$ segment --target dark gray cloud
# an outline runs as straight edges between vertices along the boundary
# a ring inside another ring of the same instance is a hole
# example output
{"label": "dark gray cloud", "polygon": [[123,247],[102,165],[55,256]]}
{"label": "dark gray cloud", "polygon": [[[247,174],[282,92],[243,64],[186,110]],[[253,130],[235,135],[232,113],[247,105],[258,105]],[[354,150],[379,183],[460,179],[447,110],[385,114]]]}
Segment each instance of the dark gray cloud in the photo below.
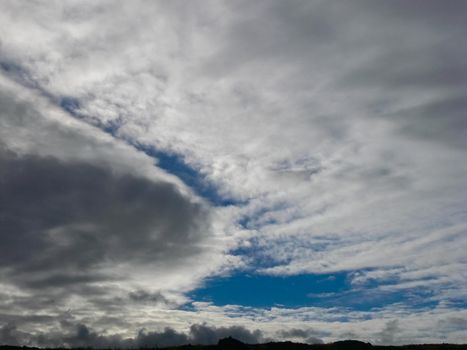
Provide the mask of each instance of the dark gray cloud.
{"label": "dark gray cloud", "polygon": [[[372,116],[379,115],[386,116],[395,122],[397,131],[409,129],[413,136],[429,137],[465,147],[466,129],[465,107],[461,101],[467,92],[467,46],[459,44],[467,34],[467,26],[463,15],[467,10],[467,4],[461,0],[442,4],[437,1],[371,1],[363,0],[350,3],[292,1],[285,4],[274,2],[243,3],[249,15],[233,23],[226,36],[226,47],[220,49],[214,59],[207,66],[212,74],[230,75],[238,67],[245,67],[260,60],[264,64],[298,64],[300,73],[287,83],[296,88],[311,88],[316,69],[330,73],[325,94],[332,102],[336,92],[347,94],[361,90],[367,91],[367,97],[359,102]],[[347,117],[338,115],[329,136],[342,141],[349,127]],[[400,103],[406,106],[411,96],[417,98],[419,106],[406,110],[389,110]],[[313,117],[313,127],[327,127],[320,125],[319,118]],[[312,105],[309,106],[305,112],[312,114]],[[417,94],[426,93],[425,98],[420,99]],[[394,120],[395,113],[399,116],[398,120]],[[308,64],[314,68],[307,70]]]}
{"label": "dark gray cloud", "polygon": [[[433,46],[425,47],[397,48],[399,47],[381,48],[379,53],[365,61],[363,65],[353,70],[335,83],[343,87],[376,88],[396,88],[408,91],[418,88],[466,88],[467,64],[460,58],[465,55],[467,50],[462,47],[453,47],[444,41]],[[445,53],[447,58],[438,53]]]}
{"label": "dark gray cloud", "polygon": [[171,303],[169,299],[160,292],[156,292],[152,293],[142,290],[138,290],[129,293],[129,299],[135,302],[142,303],[167,304],[166,305],[172,304]]}
{"label": "dark gray cloud", "polygon": [[134,340],[135,344],[141,347],[165,347],[170,346],[181,345],[190,343],[189,336],[183,333],[175,331],[175,330],[167,326],[162,332],[147,332],[144,330],[139,331],[138,334]]}
{"label": "dark gray cloud", "polygon": [[9,323],[8,323],[0,327],[0,345],[6,344],[7,345],[17,345],[21,344],[19,339],[20,335],[16,328],[15,324]]}
{"label": "dark gray cloud", "polygon": [[241,326],[221,327],[218,328],[204,324],[196,324],[192,325],[187,333],[177,331],[170,327],[166,327],[161,331],[148,331],[144,329],[139,330],[135,336],[131,338],[126,338],[117,334],[113,335],[109,335],[104,332],[99,332],[82,323],[74,324],[62,323],[60,331],[36,334],[30,334],[18,331],[14,324],[7,324],[0,328],[0,344],[16,345],[27,344],[31,344],[43,346],[65,346],[77,348],[91,347],[96,348],[147,348],[164,347],[188,344],[199,344],[208,345],[215,344],[221,339],[227,337],[232,337],[246,343],[257,343],[263,340],[262,332],[258,330],[251,331]]}
{"label": "dark gray cloud", "polygon": [[417,21],[429,25],[435,25],[437,29],[449,30],[450,28],[457,29],[461,26],[465,26],[463,12],[467,10],[467,4],[461,0],[451,0],[448,2],[440,2],[436,0],[416,0],[408,2],[403,0],[398,0],[389,2],[382,0],[359,0],[355,2],[364,14],[371,13],[374,15],[378,15],[384,18],[396,20],[401,19],[407,21]]}
{"label": "dark gray cloud", "polygon": [[427,102],[414,107],[404,109],[396,111],[387,117],[399,120],[400,132],[415,136],[430,141],[437,141],[447,145],[463,148],[467,147],[467,97],[465,96],[450,96]]}
{"label": "dark gray cloud", "polygon": [[[77,324],[74,334],[69,335],[65,336],[62,340],[64,344],[73,347],[83,348],[83,347],[106,348],[122,348],[127,346],[125,345],[133,345],[130,339],[126,340],[122,339],[119,335],[113,336],[109,336],[101,335],[94,331],[90,329],[84,324]],[[43,337],[43,341],[45,340]]]}
{"label": "dark gray cloud", "polygon": [[[359,1],[361,13],[355,16],[361,19],[361,30],[353,31],[355,47],[349,57],[349,68],[337,75],[331,85],[333,89],[343,91],[351,89],[366,91],[368,98],[365,108],[368,115],[386,118],[394,124],[394,131],[409,138],[421,138],[428,142],[441,142],[446,145],[466,148],[467,125],[465,96],[467,92],[467,64],[464,58],[467,54],[467,46],[458,44],[467,34],[467,26],[461,14],[467,12],[467,4],[462,1],[452,1],[445,3],[434,1],[391,1]],[[358,59],[354,59],[355,48],[359,48],[367,54]],[[374,26],[376,20],[380,23],[379,27]]]}
{"label": "dark gray cloud", "polygon": [[283,339],[292,339],[296,338],[300,339],[306,343],[311,344],[323,344],[322,337],[330,334],[322,331],[317,331],[313,329],[306,329],[292,328],[294,329],[283,330],[278,333],[279,337]]}
{"label": "dark gray cloud", "polygon": [[[228,40],[214,58],[219,68],[236,68],[259,59],[264,60],[266,64],[273,62],[302,63],[309,62],[309,70],[304,69],[300,70],[307,77],[317,65],[325,68],[329,62],[337,69],[332,75],[340,71],[338,64],[347,65],[362,48],[369,53],[364,65],[357,70],[350,72],[350,76],[360,81],[370,81],[384,85],[383,77],[388,78],[388,82],[414,84],[413,77],[438,84],[453,81],[465,86],[464,73],[460,68],[466,66],[461,54],[465,52],[465,45],[455,45],[447,39],[460,39],[465,33],[466,26],[462,13],[466,12],[467,6],[463,1],[453,1],[448,5],[434,1],[394,2],[361,0],[349,3],[320,1],[312,2],[294,0],[286,3],[266,1],[241,2],[244,15],[232,22],[227,31]],[[234,11],[239,9],[238,3],[232,6]],[[374,57],[370,54],[376,54],[379,59],[371,61]],[[427,38],[433,32],[437,37]],[[222,69],[210,72],[226,72]]]}
{"label": "dark gray cloud", "polygon": [[117,175],[106,167],[82,162],[63,162],[55,158],[32,155],[19,155],[2,147],[0,151],[0,205],[2,232],[2,244],[0,250],[0,266],[8,270],[7,275],[18,284],[33,289],[48,288],[87,284],[114,278],[99,273],[98,267],[124,262],[165,264],[198,252],[198,245],[206,231],[202,230],[207,220],[207,213],[201,204],[192,202],[183,196],[173,185],[162,182],[158,183],[131,175]]}
{"label": "dark gray cloud", "polygon": [[216,344],[221,339],[228,337],[232,337],[245,343],[257,343],[262,341],[263,335],[260,330],[253,330],[253,331],[241,326],[219,327],[210,326],[206,324],[195,324],[190,327],[188,334],[176,331],[168,326],[161,332],[146,332],[144,329],[140,331],[133,341],[138,347],[145,346],[160,346],[158,347],[185,344],[201,344],[205,345]]}
{"label": "dark gray cloud", "polygon": [[462,15],[467,9],[467,5],[462,1],[452,1],[445,3],[434,1],[372,1],[363,0],[351,3],[346,9],[353,14],[343,22],[359,20],[359,24],[351,32],[355,46],[367,53],[357,66],[346,72],[343,79],[337,79],[336,87],[357,87],[402,89],[406,92],[417,91],[414,89],[461,87],[466,87],[466,63],[463,58],[467,52],[466,46],[453,44],[466,34],[467,28]]}
{"label": "dark gray cloud", "polygon": [[467,319],[458,317],[450,317],[441,320],[438,322],[438,326],[443,332],[458,331],[464,332],[467,331]]}
{"label": "dark gray cloud", "polygon": [[190,328],[190,339],[193,344],[212,344],[216,343],[220,339],[225,338],[230,336],[245,343],[257,343],[261,341],[263,337],[262,332],[258,330],[251,331],[241,326],[219,327],[212,327],[205,324],[200,325],[192,325]]}

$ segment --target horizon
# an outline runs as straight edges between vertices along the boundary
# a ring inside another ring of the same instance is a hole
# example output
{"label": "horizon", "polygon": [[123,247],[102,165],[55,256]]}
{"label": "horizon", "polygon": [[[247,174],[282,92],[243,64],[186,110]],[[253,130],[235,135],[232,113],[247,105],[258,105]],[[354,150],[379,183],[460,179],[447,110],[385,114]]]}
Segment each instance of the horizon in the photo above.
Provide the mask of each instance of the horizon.
{"label": "horizon", "polygon": [[467,20],[467,2],[427,0],[289,0],[176,0],[20,1],[2,0],[0,4],[0,344],[46,347],[101,347],[149,344],[165,347],[195,341],[210,345],[227,336],[255,345],[266,340],[316,344],[352,339],[378,345],[467,343]]}
{"label": "horizon", "polygon": [[[129,347],[124,347],[112,346],[99,348],[89,347],[85,348],[98,350],[113,349],[119,350],[130,349],[159,349],[182,348],[188,347],[209,348],[218,347],[221,349],[233,349],[234,345],[241,346],[246,346],[252,348],[260,345],[264,350],[264,346],[271,345],[283,344],[300,345],[305,346],[311,349],[316,348],[321,348],[332,349],[332,346],[338,346],[339,350],[345,346],[350,349],[355,349],[356,346],[362,346],[366,348],[370,347],[381,348],[396,348],[415,347],[423,349],[425,347],[437,346],[437,349],[441,347],[445,347],[450,350],[452,347],[462,349],[467,346],[467,344],[435,343],[431,344],[412,344],[390,345],[374,345],[368,342],[350,339],[339,340],[328,343],[303,343],[286,340],[280,341],[266,340],[260,343],[245,343],[231,336],[219,339],[216,343],[208,344],[194,344],[190,343],[160,347],[156,344],[149,346],[142,344],[134,344]],[[52,348],[48,348],[32,346],[23,346],[1,345],[0,343],[0,348],[45,349],[62,349],[65,347]]]}

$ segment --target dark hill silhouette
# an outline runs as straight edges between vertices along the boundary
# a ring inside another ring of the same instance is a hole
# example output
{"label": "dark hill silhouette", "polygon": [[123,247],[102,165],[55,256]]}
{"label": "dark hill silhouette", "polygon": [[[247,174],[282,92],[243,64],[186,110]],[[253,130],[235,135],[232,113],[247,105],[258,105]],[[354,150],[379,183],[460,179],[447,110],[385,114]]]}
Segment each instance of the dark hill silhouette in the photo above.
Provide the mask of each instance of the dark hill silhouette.
{"label": "dark hill silhouette", "polygon": [[[145,348],[144,350],[166,349],[167,350],[361,350],[429,350],[467,350],[467,344],[419,344],[413,345],[391,346],[372,345],[372,344],[354,340],[350,340],[338,341],[333,343],[323,344],[310,344],[296,343],[288,341],[282,342],[272,342],[260,344],[246,344],[238,340],[230,337],[219,340],[217,345],[189,345],[161,348]],[[40,350],[40,348],[34,347],[2,345],[0,350]],[[57,348],[54,350],[66,350],[61,348]]]}
{"label": "dark hill silhouette", "polygon": [[351,350],[364,349],[369,349],[373,347],[370,343],[365,343],[360,341],[352,340],[343,340],[345,341],[341,341],[335,342],[331,344],[333,349]]}
{"label": "dark hill silhouette", "polygon": [[248,345],[238,340],[231,337],[226,337],[228,338],[220,339],[217,346],[218,349],[227,350],[244,350],[248,349]]}

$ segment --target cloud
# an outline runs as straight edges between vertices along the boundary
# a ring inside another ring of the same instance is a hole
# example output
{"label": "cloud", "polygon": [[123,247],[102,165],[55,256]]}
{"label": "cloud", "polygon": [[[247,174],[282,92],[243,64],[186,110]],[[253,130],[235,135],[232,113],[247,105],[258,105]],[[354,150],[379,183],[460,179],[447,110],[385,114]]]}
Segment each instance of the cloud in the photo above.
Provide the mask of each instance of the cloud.
{"label": "cloud", "polygon": [[77,324],[75,333],[67,336],[64,336],[63,340],[63,344],[72,347],[82,347],[105,348],[116,348],[114,347],[123,348],[122,344],[123,345],[131,344],[131,341],[126,341],[122,340],[120,336],[107,336],[101,335],[89,329],[86,325],[82,324]]}
{"label": "cloud", "polygon": [[167,304],[170,302],[169,301],[162,293],[158,292],[153,293],[149,293],[143,290],[140,290],[132,292],[129,293],[129,297],[132,301],[139,302],[145,302],[160,303]]}
{"label": "cloud", "polygon": [[[1,193],[2,222],[5,229],[2,248],[2,266],[16,268],[12,273],[17,276],[22,272],[33,272],[39,279],[29,281],[31,287],[62,285],[87,282],[82,273],[94,269],[99,265],[120,261],[142,263],[162,261],[166,263],[197,251],[197,243],[203,239],[203,222],[207,221],[207,215],[200,204],[190,203],[172,185],[164,183],[154,183],[148,180],[131,176],[116,176],[108,169],[84,163],[62,163],[52,158],[37,157],[29,155],[19,156],[3,150],[0,161],[2,182]],[[53,272],[57,266],[59,271],[52,278],[40,279],[42,271]],[[72,273],[79,272],[75,279]]]}
{"label": "cloud", "polygon": [[186,334],[178,332],[171,328],[167,327],[161,332],[146,332],[143,330],[139,332],[137,338],[135,339],[136,343],[143,347],[165,347],[172,346],[189,344],[189,338]]}
{"label": "cloud", "polygon": [[262,341],[262,332],[258,330],[251,331],[241,326],[220,327],[210,326],[206,324],[193,324],[187,333],[178,332],[168,326],[161,332],[148,332],[144,330],[139,331],[137,336],[133,341],[138,347],[163,347],[187,344],[200,345],[209,345],[216,344],[221,339],[228,337],[232,337],[243,342],[255,344]]}
{"label": "cloud", "polygon": [[384,344],[393,344],[397,343],[397,339],[401,330],[399,327],[398,321],[396,320],[391,320],[386,323],[384,328],[382,331],[381,330],[379,343]]}
{"label": "cloud", "polygon": [[[17,328],[9,326],[5,327],[12,333],[20,336],[21,344],[48,346],[85,346],[135,348],[143,346],[163,346],[160,344],[174,345],[191,343],[212,344],[217,342],[219,338],[230,336],[250,343],[288,340],[311,343],[330,342],[346,339],[354,339],[379,344],[433,343],[440,339],[462,344],[465,325],[458,321],[465,318],[465,310],[453,310],[443,307],[415,311],[400,304],[396,304],[384,308],[366,311],[353,311],[343,307],[324,308],[316,307],[307,307],[291,309],[283,308],[272,308],[268,310],[234,306],[218,307],[205,305],[195,310],[172,310],[171,314],[173,318],[169,319],[166,312],[154,313],[152,328],[147,321],[144,327],[130,331],[128,327],[120,332],[111,327],[117,323],[106,321],[99,323],[92,319],[94,326],[87,325],[71,315],[61,315],[61,320],[48,330],[26,331],[32,323],[19,319]],[[114,315],[123,318],[125,314],[132,320],[138,320],[130,313],[119,314],[115,311]],[[203,323],[210,318],[211,322],[220,323],[225,326],[218,326],[213,323]],[[42,320],[42,326],[46,325],[51,320]],[[165,325],[172,321],[170,326]],[[137,321],[136,327],[141,323]]]}
{"label": "cloud", "polygon": [[[68,334],[41,334],[38,338],[42,345],[58,344],[58,346],[67,346],[75,348],[89,347],[98,348],[146,348],[165,347],[192,344],[198,344],[209,345],[216,344],[219,340],[230,336],[241,341],[249,343],[257,343],[261,341],[262,337],[262,333],[258,330],[252,332],[242,326],[222,327],[218,328],[204,324],[195,324],[191,326],[188,332],[179,332],[170,327],[166,327],[161,331],[148,331],[144,329],[139,330],[134,337],[124,338],[118,334],[110,335],[102,334],[90,328],[84,324],[78,324],[70,327]],[[5,344],[11,344],[11,340],[17,338],[12,338],[11,333],[16,331],[14,327],[8,326],[2,328],[3,339],[5,339]]]}
{"label": "cloud", "polygon": [[204,324],[196,324],[192,325],[187,333],[177,331],[172,328],[168,327],[161,331],[148,331],[142,328],[134,338],[128,338],[124,339],[117,335],[109,336],[101,335],[81,323],[75,327],[72,334],[64,337],[63,340],[64,344],[74,347],[92,347],[96,348],[117,347],[122,348],[161,347],[165,347],[190,344],[196,345],[197,344],[209,345],[216,344],[219,340],[230,336],[241,341],[249,343],[257,343],[261,341],[262,337],[262,333],[258,330],[252,332],[242,326],[222,327],[218,328]]}
{"label": "cloud", "polygon": [[[60,2],[60,6],[47,6],[41,1],[32,3],[4,2],[0,14],[2,88],[0,130],[8,188],[2,188],[12,205],[5,204],[11,230],[28,239],[20,250],[16,236],[6,234],[8,249],[3,257],[9,293],[4,305],[33,311],[40,307],[22,294],[33,291],[48,315],[58,313],[53,300],[61,300],[59,294],[44,294],[47,288],[74,290],[74,310],[82,310],[81,318],[92,318],[83,309],[115,310],[117,305],[143,327],[150,317],[136,317],[128,305],[140,305],[144,310],[187,302],[185,292],[198,286],[204,277],[247,266],[250,270],[269,275],[356,271],[349,282],[356,290],[373,285],[375,294],[429,288],[431,305],[446,306],[445,313],[459,311],[456,301],[465,299],[467,282],[465,274],[466,223],[462,208],[466,208],[466,174],[465,61],[465,3],[430,1],[360,1],[350,2],[208,2],[119,2],[118,6],[105,1],[80,3]],[[128,146],[126,142],[153,148],[180,158],[222,195],[234,199],[229,207],[211,208],[179,179],[153,165],[158,162]],[[375,336],[385,325],[379,318],[364,336]],[[36,183],[35,191],[20,191],[14,183]],[[10,187],[30,202],[21,207]],[[20,168],[39,173],[40,177],[14,173]],[[227,250],[245,246],[245,254],[230,255]],[[406,297],[402,307],[413,307],[416,298]],[[118,293],[103,294],[103,286],[114,286]],[[183,329],[177,321],[168,317],[177,333]],[[453,329],[449,339],[466,339]],[[348,325],[338,331],[361,334]],[[89,327],[104,321],[95,315]],[[60,191],[50,184],[51,179],[66,190]],[[432,339],[419,329],[421,339]],[[78,254],[70,248],[76,246],[83,250]],[[114,319],[115,328],[126,327]],[[64,261],[61,269],[53,262]],[[76,179],[81,169],[87,173]],[[417,316],[431,318],[427,312]]]}
{"label": "cloud", "polygon": [[19,335],[20,335],[17,330],[15,325],[13,324],[4,324],[0,329],[0,344],[4,344],[16,346],[20,344]]}
{"label": "cloud", "polygon": [[215,344],[219,340],[230,336],[245,343],[253,344],[258,343],[263,339],[262,332],[258,330],[251,331],[241,326],[219,327],[212,327],[205,324],[197,325],[195,324],[190,327],[190,331],[191,341],[194,344]]}
{"label": "cloud", "polygon": [[[221,235],[215,236],[212,226],[215,221],[214,214],[209,204],[197,196],[178,179],[156,167],[155,160],[79,121],[71,119],[48,99],[34,91],[28,90],[6,79],[0,80],[0,136],[0,220],[2,228],[0,271],[3,295],[0,320],[15,319],[12,315],[36,313],[44,319],[16,319],[20,325],[41,323],[44,331],[54,324],[57,315],[70,310],[87,310],[81,316],[88,315],[95,322],[100,312],[123,312],[131,307],[135,311],[173,308],[187,301],[183,293],[199,283],[204,276],[222,268],[224,245]],[[13,343],[15,328],[5,326],[2,337]],[[38,334],[33,326],[32,334]]]}
{"label": "cloud", "polygon": [[319,337],[323,335],[323,332],[319,332],[312,329],[300,329],[294,328],[292,329],[279,331],[279,337],[286,339],[299,339],[304,342],[310,344],[322,344],[323,340]]}

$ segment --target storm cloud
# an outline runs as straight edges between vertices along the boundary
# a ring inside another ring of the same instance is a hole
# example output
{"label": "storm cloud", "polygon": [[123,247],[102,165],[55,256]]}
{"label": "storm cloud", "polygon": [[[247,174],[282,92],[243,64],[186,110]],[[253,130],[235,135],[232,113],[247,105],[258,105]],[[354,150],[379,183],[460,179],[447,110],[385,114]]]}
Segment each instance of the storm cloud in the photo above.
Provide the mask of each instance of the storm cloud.
{"label": "storm cloud", "polygon": [[64,163],[56,159],[29,155],[20,156],[3,149],[0,155],[0,176],[2,180],[0,191],[0,204],[2,229],[1,266],[7,269],[10,277],[30,288],[49,288],[96,282],[106,278],[98,273],[98,268],[124,262],[137,264],[156,263],[168,264],[186,255],[197,253],[197,245],[206,233],[202,225],[206,225],[207,215],[201,204],[191,203],[171,184],[157,183],[130,175],[116,175],[109,169],[91,164],[74,162]]}
{"label": "storm cloud", "polygon": [[221,327],[209,326],[205,324],[193,324],[187,332],[179,332],[172,328],[167,327],[160,331],[148,331],[145,329],[140,329],[134,337],[125,338],[117,334],[113,335],[101,334],[90,328],[84,324],[77,324],[70,327],[61,329],[61,333],[42,334],[32,337],[29,335],[18,332],[13,324],[8,324],[0,328],[0,344],[8,344],[15,345],[23,343],[32,344],[39,344],[43,346],[63,346],[77,348],[91,347],[99,349],[108,348],[153,348],[175,346],[191,344],[194,345],[208,345],[217,344],[219,340],[228,337],[232,337],[246,343],[258,343],[262,341],[262,333],[258,330],[251,331],[241,326]]}

